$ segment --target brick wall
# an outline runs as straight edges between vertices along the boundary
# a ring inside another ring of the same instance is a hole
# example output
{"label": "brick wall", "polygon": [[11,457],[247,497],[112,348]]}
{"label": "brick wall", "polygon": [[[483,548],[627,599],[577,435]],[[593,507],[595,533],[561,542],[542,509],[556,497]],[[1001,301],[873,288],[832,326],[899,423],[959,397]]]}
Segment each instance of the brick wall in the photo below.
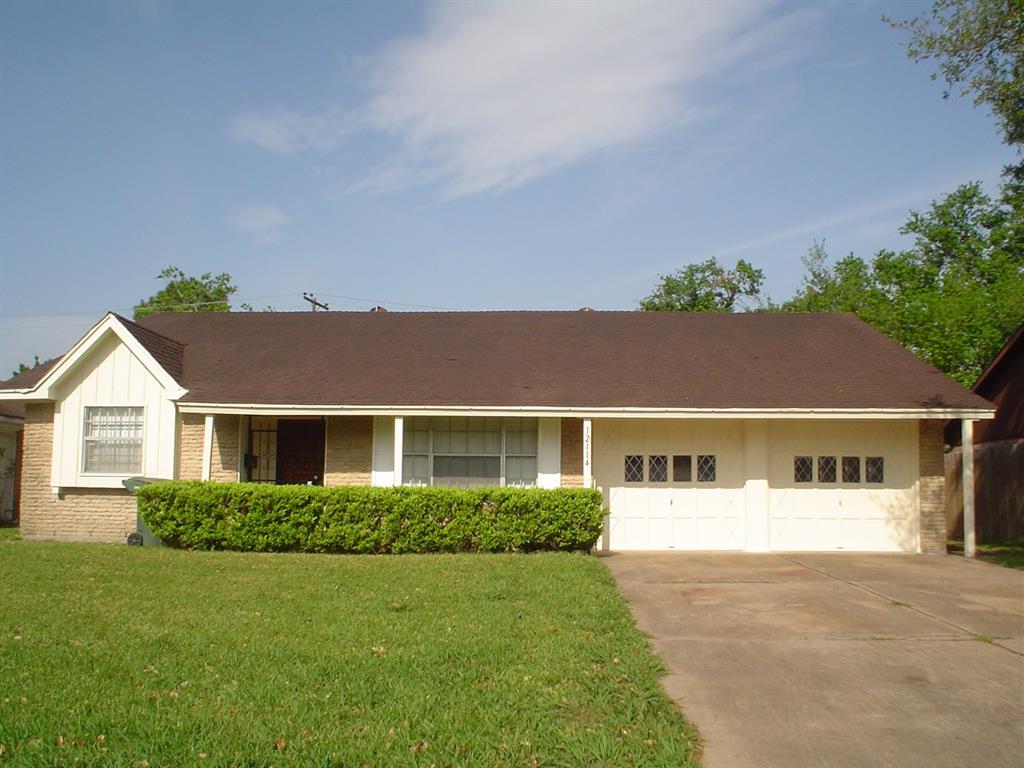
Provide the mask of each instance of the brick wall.
{"label": "brick wall", "polygon": [[326,425],[325,464],[324,485],[371,485],[372,466],[373,418],[369,416],[349,416],[347,417],[328,417]]}
{"label": "brick wall", "polygon": [[53,422],[54,408],[52,404],[26,405],[20,498],[21,502],[20,535],[27,539],[58,539],[109,542],[121,542],[128,533],[136,529],[136,506],[134,497],[124,489],[67,489],[62,491],[59,497],[54,497],[50,484],[53,437]]}
{"label": "brick wall", "polygon": [[177,434],[176,459],[176,478],[184,480],[201,480],[202,474],[204,427],[204,415],[187,413],[179,415]]}
{"label": "brick wall", "polygon": [[946,553],[945,482],[943,421],[935,420],[919,420],[919,490],[920,536],[921,552],[936,554]]}
{"label": "brick wall", "polygon": [[583,419],[561,418],[561,487],[583,487]]}
{"label": "brick wall", "polygon": [[236,415],[216,415],[214,419],[210,480],[218,482],[237,482],[239,478],[239,452],[240,448],[239,421],[240,417]]}

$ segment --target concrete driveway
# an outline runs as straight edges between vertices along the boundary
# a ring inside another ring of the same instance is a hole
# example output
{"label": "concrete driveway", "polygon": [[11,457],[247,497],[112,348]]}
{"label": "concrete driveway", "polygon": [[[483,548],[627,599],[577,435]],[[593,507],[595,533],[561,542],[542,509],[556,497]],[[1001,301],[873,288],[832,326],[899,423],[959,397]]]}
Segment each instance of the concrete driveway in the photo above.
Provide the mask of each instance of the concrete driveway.
{"label": "concrete driveway", "polygon": [[952,556],[813,554],[774,555],[683,553],[612,553],[604,559],[639,624],[670,671],[663,685],[704,738],[706,768],[880,767],[907,768],[1021,767],[1024,763],[1024,573]]}

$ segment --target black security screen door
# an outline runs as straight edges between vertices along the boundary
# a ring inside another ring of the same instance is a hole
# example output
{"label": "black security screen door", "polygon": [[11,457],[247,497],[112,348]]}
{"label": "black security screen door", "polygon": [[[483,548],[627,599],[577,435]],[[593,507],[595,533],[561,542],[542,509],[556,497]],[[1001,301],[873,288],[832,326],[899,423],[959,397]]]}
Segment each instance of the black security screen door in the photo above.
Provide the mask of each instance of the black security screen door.
{"label": "black security screen door", "polygon": [[322,485],[325,453],[325,434],[324,421],[320,419],[305,419],[301,420],[281,419],[277,425],[277,449],[276,482],[280,484],[307,484]]}

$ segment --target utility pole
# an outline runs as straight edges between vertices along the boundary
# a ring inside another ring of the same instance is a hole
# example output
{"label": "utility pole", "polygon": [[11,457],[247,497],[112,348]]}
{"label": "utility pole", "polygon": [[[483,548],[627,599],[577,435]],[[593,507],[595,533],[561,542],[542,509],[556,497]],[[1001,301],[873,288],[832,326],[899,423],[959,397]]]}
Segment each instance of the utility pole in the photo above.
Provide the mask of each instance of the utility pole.
{"label": "utility pole", "polygon": [[318,308],[325,310],[329,310],[329,306],[325,303],[319,302],[313,294],[304,292],[302,298],[306,301],[310,303],[313,312],[316,312]]}

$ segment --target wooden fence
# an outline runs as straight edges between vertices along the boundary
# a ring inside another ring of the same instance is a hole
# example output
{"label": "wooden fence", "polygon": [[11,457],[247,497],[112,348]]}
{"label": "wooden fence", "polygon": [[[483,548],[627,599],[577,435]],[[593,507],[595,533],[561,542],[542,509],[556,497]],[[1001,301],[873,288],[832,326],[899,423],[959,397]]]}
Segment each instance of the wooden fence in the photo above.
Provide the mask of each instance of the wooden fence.
{"label": "wooden fence", "polygon": [[[1024,538],[1024,439],[977,444],[974,449],[976,539],[981,543]],[[945,455],[946,497],[946,518],[947,536],[963,537],[962,455],[960,446]]]}

